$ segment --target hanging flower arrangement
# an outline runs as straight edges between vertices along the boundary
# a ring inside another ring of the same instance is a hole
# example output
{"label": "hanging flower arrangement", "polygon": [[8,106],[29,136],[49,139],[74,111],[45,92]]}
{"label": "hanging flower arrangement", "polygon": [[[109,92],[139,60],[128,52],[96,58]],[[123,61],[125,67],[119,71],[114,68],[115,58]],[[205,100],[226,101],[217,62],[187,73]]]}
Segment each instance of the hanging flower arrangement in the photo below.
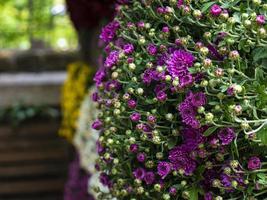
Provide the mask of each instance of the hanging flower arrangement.
{"label": "hanging flower arrangement", "polygon": [[100,112],[92,127],[101,133],[97,143],[99,156],[95,167],[101,172],[100,182],[109,188],[110,193],[100,192],[99,199],[151,200],[160,199],[166,200],[175,199],[205,200],[240,199],[264,199],[267,195],[267,85],[267,34],[266,30],[267,4],[260,0],[215,1],[207,0],[194,1],[188,0],[134,0],[122,1],[116,8],[117,14],[113,21],[102,29],[100,37],[105,43],[103,67],[99,69],[94,78],[97,88],[92,98],[99,104]]}

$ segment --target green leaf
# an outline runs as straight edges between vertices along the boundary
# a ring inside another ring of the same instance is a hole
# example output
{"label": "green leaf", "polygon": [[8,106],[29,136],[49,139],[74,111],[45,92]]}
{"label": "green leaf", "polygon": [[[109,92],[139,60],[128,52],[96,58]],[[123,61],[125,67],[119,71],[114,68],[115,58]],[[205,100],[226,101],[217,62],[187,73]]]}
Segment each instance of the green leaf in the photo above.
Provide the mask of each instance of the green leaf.
{"label": "green leaf", "polygon": [[218,127],[214,126],[209,128],[204,132],[204,136],[206,136],[206,137],[210,135],[217,130]]}
{"label": "green leaf", "polygon": [[257,132],[257,138],[260,139],[262,144],[267,146],[267,127],[265,124],[265,128],[264,126],[260,131]]}
{"label": "green leaf", "polygon": [[205,3],[202,8],[201,11],[203,13],[207,11],[212,5],[216,3],[217,2],[207,2],[209,3]]}
{"label": "green leaf", "polygon": [[254,62],[259,63],[263,61],[265,59],[267,59],[267,47],[259,47],[261,48],[256,48],[253,52],[253,58]]}
{"label": "green leaf", "polygon": [[168,141],[168,149],[173,149],[171,148],[175,147],[176,143],[176,139],[174,138],[170,138]]}
{"label": "green leaf", "polygon": [[190,200],[198,200],[198,191],[197,187],[193,187],[189,190]]}

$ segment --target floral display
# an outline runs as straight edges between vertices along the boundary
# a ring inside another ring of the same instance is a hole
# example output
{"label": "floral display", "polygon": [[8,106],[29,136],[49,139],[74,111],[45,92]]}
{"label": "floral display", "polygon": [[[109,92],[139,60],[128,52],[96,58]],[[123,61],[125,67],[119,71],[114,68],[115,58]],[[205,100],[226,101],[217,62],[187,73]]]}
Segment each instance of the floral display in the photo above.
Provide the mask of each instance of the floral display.
{"label": "floral display", "polygon": [[86,94],[88,86],[90,82],[90,76],[92,76],[95,68],[90,68],[87,64],[80,62],[76,62],[68,65],[68,71],[67,78],[63,86],[62,95],[62,111],[63,115],[62,124],[61,128],[58,134],[65,137],[71,141],[76,130],[77,124],[77,120],[79,116],[79,111],[81,103],[83,99]]}
{"label": "floral display", "polygon": [[106,45],[103,54],[103,64],[94,77],[97,89],[92,98],[98,105],[99,113],[92,125],[100,134],[97,144],[98,158],[95,167],[100,172],[100,182],[109,189],[109,193],[99,189],[98,199],[152,200],[159,199],[165,200],[190,199],[218,200],[263,199],[267,198],[267,94],[267,5],[265,1],[257,0],[220,0],[215,1],[207,0],[192,1],[188,0],[130,0],[121,2],[116,8],[117,13],[113,21],[102,29],[100,38]]}

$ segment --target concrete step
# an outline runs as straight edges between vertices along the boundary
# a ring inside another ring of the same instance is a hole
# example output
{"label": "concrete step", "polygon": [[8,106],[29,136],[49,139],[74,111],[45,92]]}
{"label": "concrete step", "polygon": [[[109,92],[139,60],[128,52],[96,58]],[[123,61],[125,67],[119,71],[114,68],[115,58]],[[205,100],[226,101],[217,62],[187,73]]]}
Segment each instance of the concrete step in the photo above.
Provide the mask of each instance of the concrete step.
{"label": "concrete step", "polygon": [[59,105],[60,101],[61,92],[61,88],[66,78],[66,72],[62,71],[55,72],[33,73],[0,73],[0,107],[6,107],[11,106],[17,103],[20,103],[26,105]]}

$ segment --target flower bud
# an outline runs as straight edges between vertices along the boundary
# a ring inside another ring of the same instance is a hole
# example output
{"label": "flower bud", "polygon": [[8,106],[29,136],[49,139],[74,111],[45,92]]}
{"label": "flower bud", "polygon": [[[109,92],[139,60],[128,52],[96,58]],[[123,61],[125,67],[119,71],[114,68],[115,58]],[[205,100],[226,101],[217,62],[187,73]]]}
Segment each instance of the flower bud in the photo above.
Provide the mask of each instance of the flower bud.
{"label": "flower bud", "polygon": [[146,42],[145,38],[143,37],[141,37],[138,41],[138,42],[140,45],[144,45]]}
{"label": "flower bud", "polygon": [[224,73],[224,70],[221,68],[217,68],[215,71],[215,76],[218,77],[222,77]]}
{"label": "flower bud", "polygon": [[244,23],[245,28],[246,27],[250,27],[252,24],[251,20],[245,20]]}
{"label": "flower bud", "polygon": [[240,57],[239,52],[236,50],[232,51],[229,53],[229,59],[234,61],[239,59]]}
{"label": "flower bud", "polygon": [[144,91],[143,88],[138,88],[136,91],[137,94],[139,95],[143,95]]}
{"label": "flower bud", "polygon": [[240,125],[243,130],[248,130],[250,127],[248,123],[246,122],[242,122],[241,125]]}
{"label": "flower bud", "polygon": [[252,0],[252,3],[257,6],[258,6],[263,2],[260,0]]}
{"label": "flower bud", "polygon": [[170,195],[168,194],[164,194],[163,196],[163,200],[170,200]]}
{"label": "flower bud", "polygon": [[214,198],[216,199],[214,200],[222,200],[224,199],[220,196],[218,196]]}
{"label": "flower bud", "polygon": [[238,115],[242,114],[242,106],[241,105],[237,105],[234,107],[234,111],[236,115]]}
{"label": "flower bud", "polygon": [[202,87],[207,87],[208,85],[208,81],[207,80],[203,80],[203,82],[202,80],[200,84],[201,86]]}
{"label": "flower bud", "polygon": [[168,121],[172,121],[174,117],[172,113],[167,113],[165,116],[165,117]]}
{"label": "flower bud", "polygon": [[207,38],[205,39],[210,40],[212,36],[211,32],[205,32],[204,34],[204,38]]}
{"label": "flower bud", "polygon": [[258,32],[259,36],[262,38],[266,38],[267,37],[267,33],[265,27],[264,29],[263,27],[259,29]]}
{"label": "flower bud", "polygon": [[230,175],[232,170],[231,169],[230,167],[225,167],[224,169],[224,173],[228,175]]}
{"label": "flower bud", "polygon": [[137,194],[143,194],[144,192],[144,188],[141,186],[137,188]]}
{"label": "flower bud", "polygon": [[155,191],[160,192],[161,190],[161,185],[159,184],[155,184],[154,187]]}
{"label": "flower bud", "polygon": [[201,11],[199,10],[194,10],[193,12],[193,16],[197,19],[201,19],[202,15]]}
{"label": "flower bud", "polygon": [[204,55],[204,56],[208,55],[209,51],[210,50],[206,47],[202,47],[200,50],[200,53]]}
{"label": "flower bud", "polygon": [[198,107],[197,112],[201,114],[205,112],[205,108],[203,106],[199,106],[201,107]]}
{"label": "flower bud", "polygon": [[243,90],[242,86],[238,85],[234,85],[233,87],[235,92],[237,93],[241,93]]}
{"label": "flower bud", "polygon": [[239,166],[239,162],[237,160],[233,160],[230,162],[230,166],[233,168],[237,168]]}
{"label": "flower bud", "polygon": [[212,62],[211,59],[207,58],[205,60],[204,58],[203,65],[205,68],[208,68],[212,66]]}
{"label": "flower bud", "polygon": [[167,75],[166,74],[165,79],[167,82],[171,81],[171,79],[172,79],[170,75]]}
{"label": "flower bud", "polygon": [[234,179],[231,183],[232,187],[235,188],[238,186],[238,182],[235,180]]}
{"label": "flower bud", "polygon": [[189,200],[190,198],[190,193],[187,191],[183,191],[182,193],[182,197],[185,199]]}
{"label": "flower bud", "polygon": [[157,69],[157,72],[161,73],[162,71],[163,73],[164,69],[162,66],[157,66],[156,71]]}
{"label": "flower bud", "polygon": [[136,69],[136,65],[134,63],[130,63],[128,66],[130,71],[134,71]]}
{"label": "flower bud", "polygon": [[158,152],[157,154],[156,152],[156,158],[158,159],[162,159],[164,156],[162,152]]}
{"label": "flower bud", "polygon": [[138,186],[142,184],[142,181],[139,179],[135,179],[134,182],[135,185]]}
{"label": "flower bud", "polygon": [[221,184],[220,181],[221,180],[215,179],[212,181],[212,186],[217,188],[218,186],[219,188]]}

